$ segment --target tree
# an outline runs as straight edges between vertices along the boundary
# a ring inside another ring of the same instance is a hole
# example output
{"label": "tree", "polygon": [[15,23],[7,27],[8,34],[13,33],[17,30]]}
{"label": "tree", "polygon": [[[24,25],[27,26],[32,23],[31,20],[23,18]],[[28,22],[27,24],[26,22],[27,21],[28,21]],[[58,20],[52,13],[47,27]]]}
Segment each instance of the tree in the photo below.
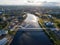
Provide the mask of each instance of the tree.
{"label": "tree", "polygon": [[60,23],[57,24],[60,29]]}

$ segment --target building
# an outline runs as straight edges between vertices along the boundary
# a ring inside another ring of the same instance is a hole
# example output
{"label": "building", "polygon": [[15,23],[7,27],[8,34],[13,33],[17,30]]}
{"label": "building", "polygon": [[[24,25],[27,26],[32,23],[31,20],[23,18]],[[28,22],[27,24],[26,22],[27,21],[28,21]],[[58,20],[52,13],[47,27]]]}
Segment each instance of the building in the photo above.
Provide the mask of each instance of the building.
{"label": "building", "polygon": [[0,17],[3,13],[2,10],[1,12],[0,10]]}
{"label": "building", "polygon": [[4,39],[0,40],[0,45],[4,45],[8,42],[7,38],[2,38]]}
{"label": "building", "polygon": [[49,22],[45,21],[44,24],[45,22],[46,27],[53,28],[54,24],[53,22]]}
{"label": "building", "polygon": [[57,30],[56,27],[55,27],[53,22],[48,22],[46,21],[44,22],[46,27],[52,31],[56,31]]}
{"label": "building", "polygon": [[49,18],[52,18],[52,15],[48,15]]}
{"label": "building", "polygon": [[8,31],[4,30],[0,30],[0,36],[8,34]]}

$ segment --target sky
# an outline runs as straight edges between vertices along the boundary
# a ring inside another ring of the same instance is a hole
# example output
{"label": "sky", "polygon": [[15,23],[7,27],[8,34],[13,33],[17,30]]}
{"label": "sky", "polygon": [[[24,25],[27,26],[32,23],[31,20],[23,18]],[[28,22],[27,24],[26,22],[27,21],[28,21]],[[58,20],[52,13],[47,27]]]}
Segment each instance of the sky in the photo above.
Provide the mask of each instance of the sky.
{"label": "sky", "polygon": [[60,0],[0,0],[0,5],[30,5],[28,4],[33,5],[31,4],[36,5],[40,5],[42,1],[43,2],[60,2]]}

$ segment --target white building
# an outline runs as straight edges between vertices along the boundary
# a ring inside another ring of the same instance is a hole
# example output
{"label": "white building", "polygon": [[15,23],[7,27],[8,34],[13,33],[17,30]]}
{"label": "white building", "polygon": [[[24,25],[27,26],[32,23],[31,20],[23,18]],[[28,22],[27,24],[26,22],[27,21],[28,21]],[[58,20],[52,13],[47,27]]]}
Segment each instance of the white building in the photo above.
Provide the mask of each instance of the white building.
{"label": "white building", "polygon": [[6,17],[3,17],[3,20],[6,21]]}
{"label": "white building", "polygon": [[7,38],[2,38],[4,39],[0,40],[0,45],[4,45],[8,42]]}
{"label": "white building", "polygon": [[6,34],[8,34],[8,31],[2,30],[0,30],[0,36]]}

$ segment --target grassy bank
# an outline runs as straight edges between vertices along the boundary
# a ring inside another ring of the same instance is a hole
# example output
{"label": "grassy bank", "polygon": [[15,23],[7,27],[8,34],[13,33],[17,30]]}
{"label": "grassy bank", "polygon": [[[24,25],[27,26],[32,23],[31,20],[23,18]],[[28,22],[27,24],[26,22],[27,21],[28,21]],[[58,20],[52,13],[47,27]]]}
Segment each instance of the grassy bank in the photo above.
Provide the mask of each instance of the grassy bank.
{"label": "grassy bank", "polygon": [[[54,45],[60,45],[60,40],[55,36],[57,35],[53,34],[55,33],[50,30],[48,32],[48,29],[43,29],[43,30],[48,36],[52,41],[53,43],[54,41]],[[44,23],[42,19],[40,18],[38,22],[39,24],[42,28],[46,28],[44,25]]]}

